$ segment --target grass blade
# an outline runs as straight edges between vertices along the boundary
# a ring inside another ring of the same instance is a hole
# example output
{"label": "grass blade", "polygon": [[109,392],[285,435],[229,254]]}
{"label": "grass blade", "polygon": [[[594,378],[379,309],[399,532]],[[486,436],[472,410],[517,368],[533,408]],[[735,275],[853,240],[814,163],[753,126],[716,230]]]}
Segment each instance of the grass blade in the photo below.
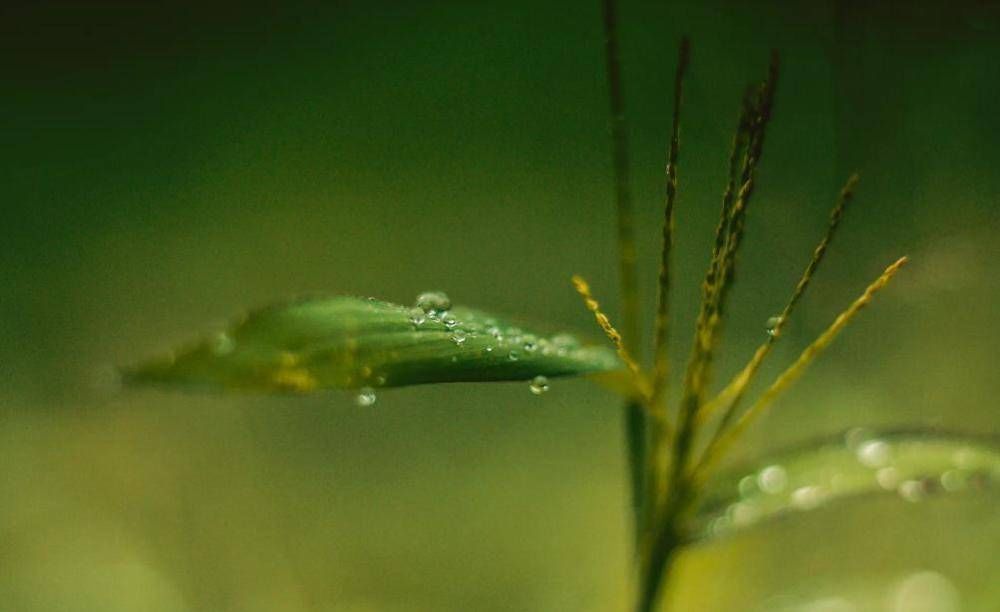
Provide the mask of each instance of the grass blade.
{"label": "grass blade", "polygon": [[879,494],[897,495],[911,503],[936,496],[970,494],[1000,485],[1000,439],[923,430],[912,430],[877,433],[854,429],[841,436],[814,441],[780,452],[712,478],[686,533],[690,539],[699,540],[725,536],[794,513],[801,513],[851,499]]}
{"label": "grass blade", "polygon": [[125,382],[265,392],[305,393],[333,388],[391,387],[429,383],[527,380],[539,375],[554,377],[609,371],[623,367],[613,351],[603,347],[581,345],[574,337],[563,333],[550,337],[530,333],[507,321],[476,310],[458,307],[429,316],[422,310],[365,298],[340,297],[306,300],[270,307],[254,312],[228,330],[171,354],[122,370]]}

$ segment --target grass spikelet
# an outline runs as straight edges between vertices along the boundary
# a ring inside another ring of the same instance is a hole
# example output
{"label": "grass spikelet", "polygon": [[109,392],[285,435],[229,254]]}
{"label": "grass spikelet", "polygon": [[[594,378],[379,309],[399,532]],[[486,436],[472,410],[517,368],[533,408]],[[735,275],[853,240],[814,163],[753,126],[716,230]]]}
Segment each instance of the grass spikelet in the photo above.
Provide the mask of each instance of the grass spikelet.
{"label": "grass spikelet", "polygon": [[877,292],[883,289],[908,260],[906,257],[901,257],[885,269],[883,273],[844,311],[837,316],[833,323],[802,352],[795,362],[779,375],[771,385],[762,395],[737,421],[732,428],[721,435],[712,453],[704,456],[702,463],[696,470],[703,472],[719,457],[723,456],[727,447],[739,438],[751,423],[757,418],[785,391],[794,383],[823,351],[830,346],[839,334],[863,308],[869,304]]}
{"label": "grass spikelet", "polygon": [[778,68],[777,55],[773,53],[767,79],[757,87],[740,121],[740,129],[745,131],[744,135],[736,134],[734,146],[746,141],[740,172],[741,187],[738,194],[727,208],[731,191],[727,186],[720,223],[722,234],[717,234],[711,262],[702,286],[703,292],[702,302],[696,324],[695,337],[684,380],[684,390],[678,414],[673,467],[673,480],[680,476],[692,443],[695,422],[694,417],[704,401],[710,381],[713,356],[718,341],[719,327],[729,289],[734,279],[735,259],[742,239],[746,209],[753,191],[755,170],[762,150],[765,128],[770,117]]}
{"label": "grass spikelet", "polygon": [[574,275],[571,279],[575,289],[584,301],[586,307],[594,316],[596,321],[613,345],[619,357],[625,364],[635,379],[639,390],[644,394],[648,393],[638,364],[626,348],[621,334],[612,324],[606,314],[601,310],[598,302],[593,296],[587,281],[578,275]]}
{"label": "grass spikelet", "polygon": [[818,268],[839,225],[847,205],[853,197],[859,177],[855,174],[850,177],[841,190],[836,203],[830,214],[826,232],[815,248],[812,256],[798,282],[792,295],[781,313],[777,316],[765,342],[760,346],[747,364],[717,397],[702,407],[698,414],[699,424],[708,419],[714,411],[725,406],[726,410],[718,426],[718,432],[724,430],[735,413],[748,385],[766,358],[797,303],[801,298]]}
{"label": "grass spikelet", "polygon": [[669,298],[671,279],[671,259],[673,244],[674,220],[674,211],[677,189],[677,164],[679,152],[679,134],[680,110],[683,94],[683,83],[690,57],[690,41],[685,37],[680,45],[674,83],[673,115],[671,136],[667,154],[664,220],[662,235],[662,246],[658,284],[658,294],[654,338],[654,355],[653,402],[654,406],[665,389],[669,373],[669,364],[667,348],[669,325]]}

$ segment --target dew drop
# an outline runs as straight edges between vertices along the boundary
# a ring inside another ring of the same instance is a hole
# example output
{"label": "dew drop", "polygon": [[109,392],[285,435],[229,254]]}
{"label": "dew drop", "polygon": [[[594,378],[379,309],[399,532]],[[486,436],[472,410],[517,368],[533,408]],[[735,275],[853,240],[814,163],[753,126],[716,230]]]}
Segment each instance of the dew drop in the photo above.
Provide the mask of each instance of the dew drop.
{"label": "dew drop", "polygon": [[454,316],[447,312],[444,312],[440,318],[440,322],[445,325],[448,330],[452,330],[456,328],[460,323]]}
{"label": "dew drop", "polygon": [[890,608],[891,612],[958,612],[961,608],[961,601],[960,594],[953,582],[940,573],[932,571],[920,571],[909,575],[900,582],[891,597],[892,604]]}
{"label": "dew drop", "polygon": [[716,535],[724,533],[728,529],[730,528],[732,521],[728,515],[722,515],[712,520],[709,526],[708,530],[711,534]]}
{"label": "dew drop", "polygon": [[465,332],[461,330],[454,330],[449,339],[457,346],[461,346],[467,341],[467,336]]}
{"label": "dew drop", "polygon": [[373,388],[369,387],[362,387],[359,391],[355,399],[356,405],[363,407],[368,407],[374,405],[378,399]]}
{"label": "dew drop", "polygon": [[498,340],[502,340],[503,336],[502,332],[496,325],[491,325],[486,328],[485,332],[494,338],[494,339]]}
{"label": "dew drop", "polygon": [[773,316],[768,318],[766,322],[766,331],[769,336],[773,337],[777,337],[780,333],[780,329],[779,329],[783,322],[783,317],[779,316]]}
{"label": "dew drop", "polygon": [[443,292],[437,291],[428,291],[418,295],[415,302],[415,306],[427,313],[435,312],[436,313],[447,311],[451,309],[451,301],[447,295]]}
{"label": "dew drop", "polygon": [[891,447],[884,441],[876,439],[864,442],[856,449],[856,456],[859,462],[868,467],[873,468],[878,468],[887,466],[891,459]]}
{"label": "dew drop", "polygon": [[754,522],[759,517],[760,511],[758,506],[749,502],[738,502],[731,505],[727,510],[727,514],[734,525],[743,526]]}
{"label": "dew drop", "polygon": [[776,494],[782,492],[787,485],[788,480],[786,471],[781,465],[772,465],[761,470],[758,476],[758,485],[763,492],[771,494]]}
{"label": "dew drop", "polygon": [[825,492],[820,486],[811,485],[798,488],[791,493],[791,502],[797,509],[807,510],[815,508],[823,502],[826,496]]}
{"label": "dew drop", "polygon": [[532,335],[525,335],[523,338],[523,348],[526,353],[534,353],[538,349],[537,338]]}
{"label": "dew drop", "polygon": [[883,489],[890,491],[896,489],[899,484],[901,477],[896,467],[888,466],[879,469],[876,473],[876,480]]}
{"label": "dew drop", "polygon": [[914,503],[922,501],[927,495],[927,490],[922,482],[918,480],[906,480],[899,485],[898,490],[899,495],[905,500]]}
{"label": "dew drop", "polygon": [[959,491],[965,488],[967,481],[966,475],[961,471],[952,469],[944,472],[940,477],[941,485],[946,491],[951,492]]}
{"label": "dew drop", "polygon": [[550,386],[547,377],[540,375],[533,378],[529,384],[529,388],[532,394],[537,395],[541,395],[549,390]]}
{"label": "dew drop", "polygon": [[427,315],[423,309],[415,307],[409,310],[409,320],[413,326],[418,328],[426,321]]}
{"label": "dew drop", "polygon": [[738,491],[741,497],[749,497],[758,491],[757,484],[757,480],[753,475],[748,475],[739,480],[738,487]]}
{"label": "dew drop", "polygon": [[511,350],[508,354],[508,359],[511,361],[515,361],[519,360],[519,353],[515,350]]}
{"label": "dew drop", "polygon": [[494,350],[494,347],[490,345],[489,345],[484,348],[485,352],[490,353]]}

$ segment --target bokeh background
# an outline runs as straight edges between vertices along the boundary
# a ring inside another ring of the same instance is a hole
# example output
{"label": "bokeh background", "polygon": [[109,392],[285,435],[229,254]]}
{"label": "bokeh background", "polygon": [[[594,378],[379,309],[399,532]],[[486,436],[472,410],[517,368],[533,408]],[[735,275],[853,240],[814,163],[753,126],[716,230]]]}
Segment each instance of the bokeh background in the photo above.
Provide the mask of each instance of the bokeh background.
{"label": "bokeh background", "polygon": [[[559,380],[539,399],[523,384],[449,385],[382,392],[374,408],[358,408],[346,392],[297,398],[113,390],[113,365],[129,363],[210,331],[247,308],[305,293],[361,294],[407,303],[421,290],[443,289],[459,302],[589,333],[593,325],[567,280],[581,272],[616,313],[613,210],[600,18],[598,2],[392,2],[370,0],[321,3],[5,2],[0,22],[0,609],[15,611],[598,611],[623,609],[629,593],[628,525],[619,400],[585,380]],[[623,2],[621,32],[645,308],[652,315],[671,82],[678,39],[686,32],[694,43],[682,131],[674,358],[683,361],[721,193],[727,149],[743,85],[763,74],[771,46],[782,52],[783,70],[718,368],[727,376],[746,359],[789,294],[847,174],[862,172],[859,194],[816,282],[764,371],[765,380],[786,364],[892,259],[908,253],[912,264],[748,438],[739,454],[748,456],[853,426],[924,426],[996,436],[999,257],[1000,10],[994,2]],[[912,505],[893,499],[842,505],[692,550],[681,559],[674,610],[931,611],[998,610],[998,499],[987,494]],[[917,576],[928,594],[903,605],[899,589]]]}

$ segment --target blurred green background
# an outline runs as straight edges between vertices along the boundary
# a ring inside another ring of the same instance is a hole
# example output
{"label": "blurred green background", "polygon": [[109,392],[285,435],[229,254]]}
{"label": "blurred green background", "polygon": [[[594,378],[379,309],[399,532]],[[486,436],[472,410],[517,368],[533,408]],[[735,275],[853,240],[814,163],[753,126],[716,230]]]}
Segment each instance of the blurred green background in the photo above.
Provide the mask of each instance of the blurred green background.
{"label": "blurred green background", "polygon": [[[585,274],[615,315],[616,270],[601,26],[598,2],[358,2],[256,4],[43,2],[7,4],[0,11],[0,562],[0,609],[15,611],[621,611],[629,594],[628,525],[618,399],[584,380],[558,380],[542,399],[520,384],[438,386],[381,392],[375,408],[359,409],[346,392],[296,398],[112,390],[111,370],[211,330],[245,309],[302,293],[361,294],[407,303],[421,290],[444,289],[455,301],[590,333],[594,325],[567,282],[571,272]],[[621,30],[645,303],[651,320],[662,203],[662,176],[676,44],[685,32],[694,42],[682,131],[674,357],[683,361],[722,189],[725,159],[742,87],[763,73],[771,46],[782,52],[783,69],[719,365],[721,376],[732,374],[764,337],[766,319],[780,310],[823,227],[837,191],[850,171],[863,173],[858,197],[814,285],[761,377],[766,380],[792,359],[893,258],[908,253],[913,263],[748,438],[743,457],[856,425],[913,425],[996,435],[999,256],[1000,10],[990,2],[623,2]],[[902,611],[897,588],[910,576],[944,576],[959,595],[926,611],[997,610],[1000,530],[997,495],[913,504],[891,500],[846,504],[695,549],[680,561],[674,610]]]}

